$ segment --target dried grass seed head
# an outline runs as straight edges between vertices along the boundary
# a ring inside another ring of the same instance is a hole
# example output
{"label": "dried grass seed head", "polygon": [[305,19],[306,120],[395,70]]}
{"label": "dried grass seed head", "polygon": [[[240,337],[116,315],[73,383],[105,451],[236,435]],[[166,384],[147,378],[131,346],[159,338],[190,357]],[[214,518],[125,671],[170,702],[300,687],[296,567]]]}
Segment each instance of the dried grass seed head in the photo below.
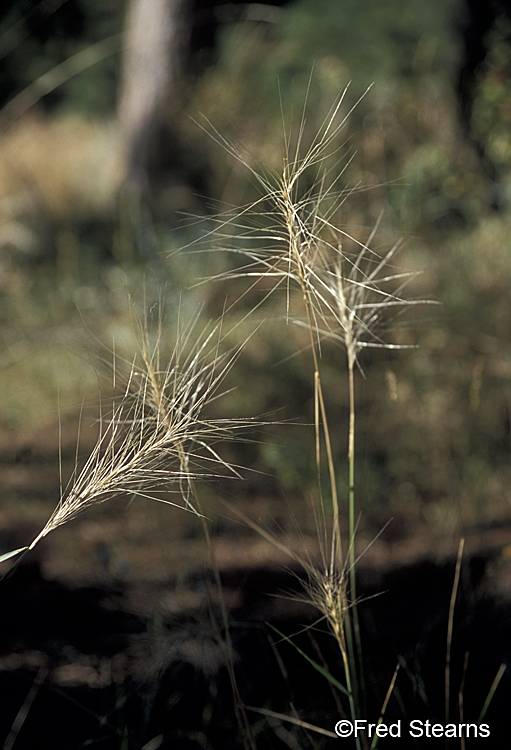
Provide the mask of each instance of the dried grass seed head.
{"label": "dried grass seed head", "polygon": [[[241,348],[222,351],[221,324],[198,333],[192,343],[196,319],[177,340],[166,368],[160,369],[162,328],[151,346],[148,335],[142,341],[140,357],[129,368],[121,396],[114,404],[110,416],[100,415],[98,441],[80,471],[77,458],[74,472],[66,488],[62,490],[58,505],[43,529],[29,547],[34,547],[40,539],[56,528],[77,517],[90,508],[122,495],[142,496],[198,512],[191,487],[195,480],[225,475],[239,476],[238,467],[222,458],[215,446],[218,441],[235,438],[240,429],[254,426],[252,420],[211,419],[205,415],[206,406],[223,395],[218,390],[239,355]],[[122,380],[117,362],[114,366],[115,383]],[[169,491],[179,496],[176,501],[169,500],[165,495]]]}

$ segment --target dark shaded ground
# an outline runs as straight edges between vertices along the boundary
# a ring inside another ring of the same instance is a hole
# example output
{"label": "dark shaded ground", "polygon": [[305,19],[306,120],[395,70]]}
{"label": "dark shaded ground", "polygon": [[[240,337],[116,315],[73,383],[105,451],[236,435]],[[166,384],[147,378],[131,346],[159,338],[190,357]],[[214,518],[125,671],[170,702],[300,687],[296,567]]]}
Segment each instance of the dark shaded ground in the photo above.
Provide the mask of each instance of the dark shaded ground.
{"label": "dark shaded ground", "polygon": [[[294,647],[298,646],[342,682],[341,661],[336,646],[310,604],[303,603],[302,572],[260,538],[227,517],[212,523],[213,543],[230,626],[227,634],[221,613],[220,598],[196,518],[172,508],[120,503],[98,508],[79,521],[54,532],[0,584],[0,736],[5,748],[146,748],[241,748],[250,731],[241,728],[245,717],[234,709],[232,672],[258,748],[328,747],[337,741],[252,709],[296,716],[331,732],[341,715],[334,690]],[[399,538],[384,534],[371,545],[358,564],[368,718],[376,721],[396,664],[402,665],[386,714],[388,722],[424,718],[445,723],[445,678],[447,623],[458,543],[424,530]],[[451,669],[451,719],[476,722],[500,665],[511,662],[511,528],[468,530],[455,614]],[[1,452],[0,469],[4,500],[0,528],[3,549],[29,543],[46,519],[55,491],[54,466],[47,458],[54,446],[24,449],[13,444]],[[511,678],[506,670],[485,718],[492,732],[484,747],[506,747],[508,733],[506,722],[511,692]],[[275,499],[238,499],[245,512],[264,522],[283,513]],[[313,552],[314,541],[283,529],[281,538],[288,546]],[[422,746],[408,736],[392,740],[392,747]],[[466,741],[466,747],[480,747],[482,739]],[[292,639],[293,645],[281,638],[274,628]],[[460,747],[459,740],[452,740],[448,747]]]}

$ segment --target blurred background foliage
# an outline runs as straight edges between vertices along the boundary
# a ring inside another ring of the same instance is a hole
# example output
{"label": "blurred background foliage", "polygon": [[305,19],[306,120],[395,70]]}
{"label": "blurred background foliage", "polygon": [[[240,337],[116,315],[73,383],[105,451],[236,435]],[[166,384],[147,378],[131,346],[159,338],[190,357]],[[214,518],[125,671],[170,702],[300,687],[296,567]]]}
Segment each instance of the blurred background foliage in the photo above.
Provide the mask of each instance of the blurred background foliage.
{"label": "blurred background foliage", "polygon": [[[402,236],[405,240],[399,263],[422,272],[410,293],[438,300],[441,306],[423,308],[404,335],[420,347],[404,352],[377,352],[361,358],[365,376],[358,375],[359,502],[367,525],[378,528],[392,516],[396,533],[409,533],[424,524],[455,534],[461,526],[508,523],[511,497],[511,250],[510,19],[498,18],[483,41],[487,52],[475,69],[468,106],[459,86],[467,54],[466,7],[462,0],[387,0],[300,0],[276,5],[190,2],[187,9],[190,34],[182,70],[161,111],[155,153],[142,194],[126,192],[126,168],[118,106],[127,0],[58,0],[43,2],[5,0],[0,13],[0,316],[0,444],[29,443],[56,426],[58,400],[64,420],[76,421],[83,400],[96,401],[99,361],[109,358],[113,339],[118,355],[132,358],[136,343],[128,297],[143,309],[162,299],[170,340],[179,307],[182,315],[202,304],[205,316],[218,316],[245,286],[222,282],[194,286],[195,279],[223,271],[229,259],[206,251],[215,245],[214,233],[192,251],[179,249],[213,230],[215,212],[245,205],[258,197],[257,187],[244,169],[211,138],[211,126],[242,149],[250,163],[279,170],[284,152],[283,126],[298,128],[305,101],[304,144],[311,141],[340,91],[348,84],[347,109],[359,100],[339,141],[343,186],[352,191],[339,217],[345,230],[366,238],[382,216],[374,248],[383,252]],[[250,414],[274,413],[283,424],[267,427],[256,444],[235,446],[236,460],[262,472],[249,474],[246,492],[270,496],[305,497],[314,490],[313,429],[302,426],[312,420],[311,368],[304,333],[285,321],[283,300],[273,301],[242,322],[227,339],[246,336],[264,318],[232,374],[233,393],[215,408]],[[348,402],[343,354],[324,346],[324,363],[340,467],[346,462]],[[259,297],[250,296],[231,313],[238,322]]]}

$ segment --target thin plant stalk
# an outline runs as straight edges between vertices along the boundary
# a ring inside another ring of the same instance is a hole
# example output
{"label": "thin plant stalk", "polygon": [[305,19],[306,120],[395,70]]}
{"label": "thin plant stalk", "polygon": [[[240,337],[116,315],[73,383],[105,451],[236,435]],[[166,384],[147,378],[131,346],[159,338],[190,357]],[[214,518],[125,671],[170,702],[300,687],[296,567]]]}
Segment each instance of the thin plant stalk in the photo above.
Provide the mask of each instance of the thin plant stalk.
{"label": "thin plant stalk", "polygon": [[451,655],[455,605],[458,591],[461,572],[461,567],[464,545],[464,538],[461,538],[459,545],[453,585],[451,594],[448,618],[446,654],[445,681],[445,708],[446,722],[449,722],[450,706],[450,687],[451,665]]}
{"label": "thin plant stalk", "polygon": [[[331,628],[335,638],[340,648],[343,664],[347,688],[348,689],[350,712],[353,720],[360,716],[357,703],[358,696],[356,691],[357,687],[353,677],[357,675],[357,671],[353,669],[353,664],[352,643],[345,637],[348,631],[348,637],[351,637],[351,629],[345,628],[345,623],[349,623],[349,617],[343,616],[344,601],[336,601],[334,598],[331,603],[331,615],[328,619]],[[361,749],[361,738],[357,732],[356,739],[356,744],[357,750]],[[341,598],[345,599],[345,587],[341,588]]]}
{"label": "thin plant stalk", "polygon": [[[320,443],[319,426],[321,422],[325,445],[333,512],[333,518],[330,565],[330,580],[335,579],[337,570],[342,566],[342,547],[337,482],[330,432],[321,378],[314,324],[314,311],[307,271],[304,261],[304,252],[300,245],[298,220],[291,194],[291,187],[296,176],[289,176],[285,167],[282,184],[282,198],[289,241],[289,251],[294,260],[297,278],[301,289],[306,313],[314,369],[316,444],[316,460],[318,473],[320,469]],[[353,363],[350,357],[350,445],[349,456],[350,490],[349,512],[350,522],[350,580],[354,619],[355,642],[348,613],[348,604],[345,578],[341,577],[338,601],[330,602],[333,607],[329,620],[341,652],[348,690],[351,716],[356,719],[359,700],[359,683],[358,674],[361,669],[362,663],[360,631],[356,609],[355,577],[354,520],[354,431],[355,425]]]}
{"label": "thin plant stalk", "polygon": [[486,714],[500,682],[508,667],[506,663],[502,663],[493,681],[489,691],[482,709],[478,718],[478,724],[481,724]]}
{"label": "thin plant stalk", "polygon": [[[379,725],[383,723],[384,716],[387,709],[388,703],[393,692],[400,667],[399,661],[397,664],[383,703],[379,718],[377,724]],[[371,743],[370,750],[376,750],[379,741],[379,737],[375,732]]]}
{"label": "thin plant stalk", "polygon": [[293,717],[286,714],[279,713],[266,708],[247,706],[247,709],[268,717],[280,720],[281,721],[288,722],[305,730],[309,730],[338,741],[338,735],[331,731],[314,725],[302,720],[297,717]]}
{"label": "thin plant stalk", "polygon": [[[358,612],[356,588],[356,560],[355,537],[356,524],[355,519],[355,402],[354,361],[352,357],[348,357],[349,420],[348,449],[348,491],[349,557],[350,597],[353,603],[351,610],[353,623],[354,637],[360,683],[361,694],[364,694],[363,684],[364,680],[363,666],[362,643]],[[348,626],[351,628],[351,621]]]}
{"label": "thin plant stalk", "polygon": [[301,289],[307,318],[307,327],[309,334],[314,370],[316,445],[316,462],[319,471],[320,453],[319,422],[321,422],[325,444],[329,476],[334,522],[334,537],[331,553],[331,567],[335,566],[333,562],[342,560],[342,555],[336,475],[328,421],[321,379],[317,349],[317,344],[314,334],[314,309],[300,242],[297,226],[296,210],[291,195],[291,187],[295,178],[289,177],[285,168],[282,187],[282,198],[285,209],[286,228],[289,236],[289,249],[295,261],[298,281]]}

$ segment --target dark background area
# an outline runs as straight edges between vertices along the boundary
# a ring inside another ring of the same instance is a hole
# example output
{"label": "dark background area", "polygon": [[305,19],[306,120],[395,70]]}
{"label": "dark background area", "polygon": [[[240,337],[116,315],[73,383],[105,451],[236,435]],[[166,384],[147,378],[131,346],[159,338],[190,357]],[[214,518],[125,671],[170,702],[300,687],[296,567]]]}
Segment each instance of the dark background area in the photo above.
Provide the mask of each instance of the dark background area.
{"label": "dark background area", "polygon": [[[332,149],[331,169],[342,169],[341,187],[349,193],[339,217],[345,232],[366,238],[379,221],[373,248],[381,254],[403,237],[396,264],[419,273],[408,293],[441,303],[417,309],[400,335],[418,348],[363,352],[357,380],[357,498],[363,584],[368,596],[389,590],[388,599],[377,597],[365,623],[375,678],[372,708],[378,712],[398,654],[404,654],[411,674],[397,690],[409,712],[441,713],[447,612],[459,537],[466,537],[455,674],[461,682],[465,649],[473,654],[474,672],[467,671],[467,706],[480,709],[500,664],[508,659],[511,450],[511,213],[511,8],[508,2],[389,0],[300,0],[284,3],[233,3],[169,0],[160,58],[132,29],[135,0],[19,2],[4,0],[0,22],[0,553],[31,543],[59,499],[59,450],[65,483],[72,474],[79,430],[79,461],[84,460],[96,440],[98,395],[110,387],[112,353],[131,362],[138,345],[131,305],[143,314],[162,301],[165,348],[173,348],[177,319],[200,309],[204,318],[216,318],[245,291],[244,281],[199,284],[196,279],[222,274],[233,259],[216,251],[215,215],[259,200],[258,187],[245,168],[214,140],[215,131],[242,149],[248,164],[281,170],[285,147],[283,131],[297,132],[303,114],[303,146],[310,145],[338,95],[347,85],[346,112],[361,98]],[[16,747],[29,747],[41,715],[60,716],[70,704],[89,722],[75,743],[100,736],[101,718],[109,717],[102,747],[141,747],[159,734],[173,747],[242,747],[226,730],[228,679],[207,612],[208,595],[218,606],[200,523],[179,509],[121,498],[48,535],[0,590],[10,624],[2,629],[1,690],[14,696],[2,731]],[[288,560],[216,503],[220,495],[290,545],[317,552],[317,531],[309,500],[317,490],[314,447],[312,375],[305,333],[285,321],[282,300],[272,298],[245,319],[260,298],[246,294],[229,312],[230,344],[253,334],[227,380],[234,390],[212,407],[216,416],[278,415],[248,442],[222,447],[229,459],[246,468],[243,481],[221,481],[201,488],[234,629],[246,699],[284,713],[300,698],[304,718],[332,729],[335,700],[323,714],[319,701],[309,710],[298,676],[302,663],[288,643],[286,667],[274,667],[272,640],[261,623],[271,621],[292,634],[314,621],[314,612],[276,596],[293,585],[284,573]],[[343,352],[324,347],[322,363],[341,493],[346,495],[348,397]],[[260,747],[321,747],[300,730],[258,721]],[[258,648],[281,691],[266,700],[252,656]],[[47,709],[36,704],[58,694],[64,703]],[[14,718],[24,705],[30,718],[18,729]],[[62,727],[51,739],[55,749],[71,729]],[[497,695],[492,721],[497,725],[502,698]],[[194,690],[201,698],[194,707],[187,703]],[[42,627],[32,629],[31,611]]]}

